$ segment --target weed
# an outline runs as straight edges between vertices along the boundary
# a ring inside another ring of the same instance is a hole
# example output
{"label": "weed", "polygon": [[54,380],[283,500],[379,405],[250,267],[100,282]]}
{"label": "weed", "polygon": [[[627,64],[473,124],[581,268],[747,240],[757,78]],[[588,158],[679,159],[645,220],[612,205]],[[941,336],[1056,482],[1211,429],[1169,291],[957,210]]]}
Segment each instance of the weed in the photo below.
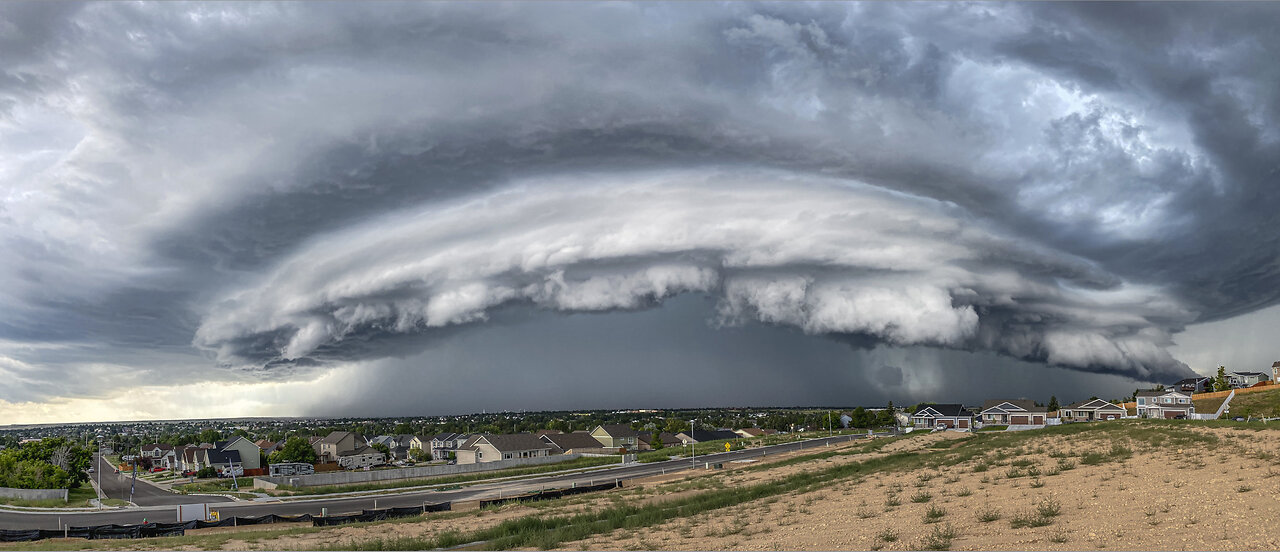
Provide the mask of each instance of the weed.
{"label": "weed", "polygon": [[1068,532],[1064,529],[1059,529],[1049,534],[1048,539],[1051,542],[1059,544],[1067,543],[1069,537]]}
{"label": "weed", "polygon": [[1245,493],[1250,491],[1254,489],[1253,488],[1249,486],[1245,485],[1241,485],[1236,488],[1238,493]]}
{"label": "weed", "polygon": [[1046,526],[1052,524],[1052,518],[1039,515],[1033,512],[1021,512],[1010,519],[1010,527],[1014,529],[1025,528],[1029,527],[1033,528]]}
{"label": "weed", "polygon": [[927,535],[923,537],[918,548],[922,550],[941,551],[950,549],[952,540],[958,536],[958,531],[949,523],[944,526],[935,526],[933,530]]}
{"label": "weed", "polygon": [[1044,487],[1044,483],[1039,477],[1035,477],[1030,484],[1030,488],[1039,488]]}
{"label": "weed", "polygon": [[937,506],[931,506],[924,515],[923,519],[924,523],[936,523],[946,516],[946,510]]}
{"label": "weed", "polygon": [[986,462],[981,462],[973,466],[972,471],[975,473],[979,473],[988,471],[990,466]]}
{"label": "weed", "polygon": [[900,506],[901,504],[900,498],[896,495],[889,495],[886,499],[885,506],[889,508]]}
{"label": "weed", "polygon": [[978,521],[985,523],[995,522],[1001,518],[1001,514],[999,510],[991,507],[980,510],[977,517]]}
{"label": "weed", "polygon": [[897,541],[899,537],[898,531],[892,528],[887,528],[879,533],[877,537],[880,541],[888,543]]}
{"label": "weed", "polygon": [[960,497],[966,497],[972,495],[972,491],[968,487],[964,487],[956,492],[955,496]]}
{"label": "weed", "polygon": [[1049,518],[1058,516],[1061,512],[1061,504],[1051,498],[1044,498],[1037,507],[1037,513],[1043,517]]}
{"label": "weed", "polygon": [[921,491],[911,496],[910,500],[914,503],[924,503],[928,502],[933,498],[930,493]]}

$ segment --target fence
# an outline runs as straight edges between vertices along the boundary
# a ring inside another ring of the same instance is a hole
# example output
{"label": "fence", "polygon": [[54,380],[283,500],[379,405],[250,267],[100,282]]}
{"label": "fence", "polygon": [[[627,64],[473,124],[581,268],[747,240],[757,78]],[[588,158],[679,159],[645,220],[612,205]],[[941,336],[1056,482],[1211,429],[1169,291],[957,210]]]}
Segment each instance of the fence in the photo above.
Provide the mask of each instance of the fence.
{"label": "fence", "polygon": [[302,476],[259,477],[254,480],[254,488],[274,489],[280,486],[307,487],[354,484],[424,478],[442,475],[449,475],[489,471],[512,467],[546,464],[571,460],[581,457],[577,454],[565,454],[544,457],[522,458],[471,464],[440,465],[380,470],[320,473]]}
{"label": "fence", "polygon": [[134,525],[105,525],[82,527],[68,527],[64,529],[0,530],[0,542],[17,542],[56,538],[81,538],[93,540],[183,536],[187,530],[215,527],[228,527],[297,522],[311,522],[315,526],[334,525],[359,521],[375,521],[420,515],[431,511],[447,511],[451,509],[451,502],[436,504],[425,504],[419,507],[395,508],[376,510],[364,510],[359,514],[344,516],[315,516],[308,514],[293,516],[283,516],[272,514],[254,517],[234,517],[213,521],[190,521],[178,523],[153,523]]}
{"label": "fence", "polygon": [[560,498],[573,495],[601,491],[622,487],[621,482],[610,482],[601,484],[550,490],[545,490],[526,494],[478,501],[480,508],[482,508],[514,502],[526,502]]}
{"label": "fence", "polygon": [[68,489],[24,489],[0,487],[0,497],[21,499],[28,500],[59,500],[66,502],[68,498]]}

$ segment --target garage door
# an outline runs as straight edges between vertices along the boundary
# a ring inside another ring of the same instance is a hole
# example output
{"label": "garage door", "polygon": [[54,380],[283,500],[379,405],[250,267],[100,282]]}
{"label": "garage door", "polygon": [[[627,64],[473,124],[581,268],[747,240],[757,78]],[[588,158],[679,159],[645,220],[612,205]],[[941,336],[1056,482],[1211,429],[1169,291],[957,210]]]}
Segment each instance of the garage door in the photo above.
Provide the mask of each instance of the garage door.
{"label": "garage door", "polygon": [[1027,415],[1012,415],[1010,418],[1011,424],[1015,424],[1024,425],[1029,424],[1028,417]]}
{"label": "garage door", "polygon": [[1169,419],[1174,418],[1179,415],[1183,415],[1183,412],[1171,410],[1164,410],[1164,418]]}
{"label": "garage door", "polygon": [[959,421],[959,428],[968,428],[969,426],[969,421],[966,419],[962,419],[960,420]]}
{"label": "garage door", "polygon": [[1044,422],[1044,417],[1039,415],[1037,415],[1033,417],[1033,423],[1036,424],[1042,425],[1046,422]]}

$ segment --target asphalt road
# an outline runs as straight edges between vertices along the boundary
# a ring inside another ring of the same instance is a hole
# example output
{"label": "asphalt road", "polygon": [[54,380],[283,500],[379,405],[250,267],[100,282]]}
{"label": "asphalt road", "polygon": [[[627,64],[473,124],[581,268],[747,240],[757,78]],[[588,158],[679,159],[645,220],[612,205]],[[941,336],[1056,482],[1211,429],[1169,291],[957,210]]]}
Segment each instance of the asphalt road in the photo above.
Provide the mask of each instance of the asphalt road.
{"label": "asphalt road", "polygon": [[[691,469],[695,464],[690,458],[669,461],[629,465],[586,472],[481,484],[444,492],[428,490],[383,495],[284,502],[224,502],[210,505],[210,509],[219,511],[222,517],[239,516],[321,514],[324,507],[330,515],[357,513],[363,509],[414,506],[430,503],[497,498],[546,489],[570,487],[575,484],[586,485],[614,480],[623,480]],[[153,506],[99,512],[43,513],[0,511],[0,529],[60,528],[60,524],[72,526],[86,526],[108,524],[136,524],[145,519],[150,522],[176,522],[176,508],[169,506]],[[866,437],[866,435],[845,435],[697,457],[697,468],[703,468],[707,462],[714,463],[746,459],[845,442]],[[221,497],[169,495],[154,500],[173,499],[169,504],[188,503],[213,503]],[[123,490],[127,498],[129,480],[122,474],[115,476],[104,472],[103,482],[104,488],[112,477],[119,477],[111,483],[113,489],[120,489],[118,481],[123,479]],[[135,504],[144,485],[140,479],[135,495]],[[160,494],[166,491],[147,484]]]}
{"label": "asphalt road", "polygon": [[[212,496],[191,496],[174,493],[139,478],[133,490],[132,501],[139,506],[168,506],[180,504],[190,504],[232,502],[231,498]],[[108,498],[130,500],[131,472],[118,472],[109,462],[95,454],[96,469],[98,473],[91,474],[96,482],[101,473],[101,488]],[[0,527],[5,527],[3,519],[3,514],[0,514]]]}

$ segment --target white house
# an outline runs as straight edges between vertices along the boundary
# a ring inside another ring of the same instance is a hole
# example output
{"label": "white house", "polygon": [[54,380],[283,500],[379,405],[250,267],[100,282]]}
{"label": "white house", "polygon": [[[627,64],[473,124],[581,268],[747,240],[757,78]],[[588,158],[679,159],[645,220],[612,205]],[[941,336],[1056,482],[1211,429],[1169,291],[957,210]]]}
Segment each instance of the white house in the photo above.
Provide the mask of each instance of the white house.
{"label": "white house", "polygon": [[1163,419],[1190,418],[1196,411],[1190,394],[1172,390],[1163,391],[1139,391],[1136,396],[1136,407],[1138,418],[1159,418]]}
{"label": "white house", "polygon": [[1259,383],[1270,381],[1270,376],[1262,372],[1232,372],[1228,374],[1228,381],[1232,388],[1241,388],[1250,387]]}
{"label": "white house", "polygon": [[973,414],[959,404],[934,404],[921,406],[911,417],[912,426],[921,429],[930,429],[940,427],[951,429],[970,430],[973,426]]}

